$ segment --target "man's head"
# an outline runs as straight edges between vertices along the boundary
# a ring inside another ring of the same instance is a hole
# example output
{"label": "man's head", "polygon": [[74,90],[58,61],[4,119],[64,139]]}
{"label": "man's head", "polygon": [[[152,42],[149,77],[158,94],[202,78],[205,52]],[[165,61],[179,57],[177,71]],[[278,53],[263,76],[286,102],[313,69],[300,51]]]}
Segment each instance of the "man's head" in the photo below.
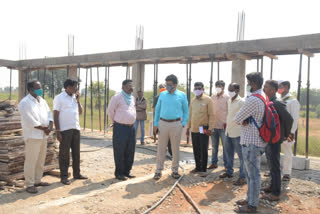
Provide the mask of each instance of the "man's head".
{"label": "man's head", "polygon": [[248,84],[247,87],[247,92],[253,92],[258,90],[262,88],[263,82],[263,78],[261,74],[262,73],[257,72],[253,72],[246,75],[246,76]]}
{"label": "man's head", "polygon": [[133,91],[133,84],[132,86],[133,81],[131,80],[124,80],[122,83],[122,88],[127,94],[131,94]]}
{"label": "man's head", "polygon": [[43,90],[41,86],[41,84],[38,80],[34,80],[27,83],[27,89],[31,95],[35,97],[40,96],[42,96],[43,92]]}
{"label": "man's head", "polygon": [[78,89],[78,82],[76,80],[68,79],[64,82],[64,88],[66,93],[71,96],[73,94],[75,94]]}
{"label": "man's head", "polygon": [[215,84],[216,90],[217,95],[219,95],[223,94],[225,86],[225,82],[222,80],[218,80],[218,82],[217,80]]}
{"label": "man's head", "polygon": [[166,82],[166,89],[169,91],[167,92],[173,93],[175,90],[177,86],[178,82],[178,80],[176,76],[172,74],[168,76],[167,76],[165,80]]}
{"label": "man's head", "polygon": [[278,91],[278,82],[274,80],[269,80],[265,82],[263,92],[264,90],[264,92],[269,98],[270,99],[275,96],[277,91]]}
{"label": "man's head", "polygon": [[197,97],[201,97],[204,91],[204,84],[201,82],[198,82],[194,83],[194,92]]}
{"label": "man's head", "polygon": [[138,98],[141,99],[142,99],[143,95],[143,92],[141,90],[137,92]]}
{"label": "man's head", "polygon": [[159,87],[159,92],[162,93],[164,91],[166,91],[166,89],[164,85],[165,84],[160,84]]}
{"label": "man's head", "polygon": [[240,85],[237,83],[231,83],[230,85],[229,83],[228,89],[228,93],[230,97],[231,98],[235,97],[239,94],[240,90]]}
{"label": "man's head", "polygon": [[282,95],[280,96],[284,96],[289,93],[290,89],[290,82],[288,81],[282,81],[284,82],[280,82],[279,85],[278,93]]}

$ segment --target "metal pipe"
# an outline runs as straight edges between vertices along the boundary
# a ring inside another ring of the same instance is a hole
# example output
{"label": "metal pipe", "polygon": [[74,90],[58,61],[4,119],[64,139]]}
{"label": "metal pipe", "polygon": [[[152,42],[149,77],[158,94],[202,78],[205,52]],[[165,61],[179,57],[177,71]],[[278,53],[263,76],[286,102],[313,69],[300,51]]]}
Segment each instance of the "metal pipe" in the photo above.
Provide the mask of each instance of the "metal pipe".
{"label": "metal pipe", "polygon": [[85,88],[85,99],[84,114],[84,131],[86,127],[86,116],[87,102],[87,86],[88,72],[88,68],[86,68],[86,73]]}
{"label": "metal pipe", "polygon": [[100,100],[101,102],[100,89],[99,74],[99,67],[97,67],[97,77],[98,87],[97,85],[98,89],[98,100],[99,116],[99,130],[102,131],[101,126],[101,104]]}
{"label": "metal pipe", "polygon": [[263,57],[262,55],[261,62],[261,74],[263,77]]}
{"label": "metal pipe", "polygon": [[272,81],[273,77],[273,58],[271,58],[271,65],[270,78]]}
{"label": "metal pipe", "polygon": [[[154,79],[153,94],[153,100],[155,103],[155,100],[157,96],[158,79],[158,65],[156,62],[154,65]],[[155,108],[156,106],[154,105],[153,117],[154,119],[155,113]],[[156,141],[156,134],[154,134],[154,144]],[[154,120],[152,121],[154,122]],[[154,123],[152,124],[154,125]]]}
{"label": "metal pipe", "polygon": [[9,95],[9,100],[13,99],[12,98],[12,70],[10,67],[10,82]]}
{"label": "metal pipe", "polygon": [[[297,99],[300,103],[301,90],[301,86],[302,80],[301,82],[302,74],[302,68],[303,56],[304,55],[300,54],[300,61],[299,68],[298,83],[297,98]],[[294,156],[296,156],[297,146],[298,133],[298,129],[297,128],[295,135],[294,151]]]}
{"label": "metal pipe", "polygon": [[259,72],[259,58],[257,58],[257,72]]}
{"label": "metal pipe", "polygon": [[[108,67],[107,72],[108,70],[107,79],[107,107],[108,109],[109,101],[109,84],[110,80],[109,82],[110,78],[109,79],[110,75],[110,69],[109,71],[110,67],[108,65],[107,69]],[[107,116],[107,127],[109,123],[108,115]]]}
{"label": "metal pipe", "polygon": [[186,85],[187,99],[189,97],[188,90],[189,92],[188,87],[188,72],[189,72],[188,68],[189,70],[188,63],[186,63]]}
{"label": "metal pipe", "polygon": [[44,72],[43,81],[43,87],[42,85],[43,89],[43,99],[45,96],[45,91],[46,77],[46,68],[44,68]]}
{"label": "metal pipe", "polygon": [[307,84],[307,92],[306,115],[306,158],[308,158],[309,148],[309,119],[310,103],[310,56],[308,56],[308,67]]}
{"label": "metal pipe", "polygon": [[93,132],[93,85],[92,72],[92,68],[90,68],[90,100],[91,116],[91,132]]}
{"label": "metal pipe", "polygon": [[69,66],[67,66],[67,79],[69,76]]}
{"label": "metal pipe", "polygon": [[220,63],[218,60],[217,67],[217,80],[220,80]]}
{"label": "metal pipe", "polygon": [[81,69],[80,64],[78,64],[78,89],[80,92],[80,83],[81,79],[80,77],[81,71],[80,73]]}
{"label": "metal pipe", "polygon": [[53,70],[51,70],[52,78],[52,88],[51,95],[52,93],[52,98],[54,98],[54,93],[55,95],[54,90],[55,90],[54,87],[54,77]]}
{"label": "metal pipe", "polygon": [[41,79],[40,78],[40,70],[37,70],[37,80]]}
{"label": "metal pipe", "polygon": [[106,114],[107,110],[106,112],[107,108],[106,96],[107,92],[107,65],[105,68],[105,76],[104,91],[104,135],[106,132]]}
{"label": "metal pipe", "polygon": [[211,59],[211,66],[210,81],[210,93],[209,91],[210,98],[212,96],[212,92],[213,82],[213,68],[214,56],[212,56]]}

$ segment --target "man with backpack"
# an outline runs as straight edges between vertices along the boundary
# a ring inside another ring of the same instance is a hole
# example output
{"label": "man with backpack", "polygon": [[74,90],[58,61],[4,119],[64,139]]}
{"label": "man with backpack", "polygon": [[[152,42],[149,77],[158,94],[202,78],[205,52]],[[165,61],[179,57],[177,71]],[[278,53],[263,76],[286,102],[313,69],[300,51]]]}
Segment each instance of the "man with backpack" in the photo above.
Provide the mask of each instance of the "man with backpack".
{"label": "man with backpack", "polygon": [[277,114],[278,114],[279,121],[275,121],[280,123],[280,138],[277,142],[273,143],[268,143],[266,150],[266,155],[269,167],[270,167],[271,183],[270,187],[263,189],[265,193],[272,193],[270,194],[266,194],[261,198],[271,201],[276,201],[280,200],[281,184],[281,180],[280,157],[281,145],[283,140],[288,138],[290,133],[293,122],[293,119],[289,113],[286,109],[286,105],[282,102],[276,99],[276,93],[278,90],[278,82],[274,80],[269,80],[265,82],[264,91],[268,98],[270,102],[272,102]]}
{"label": "man with backpack", "polygon": [[238,124],[241,124],[241,130],[240,143],[242,147],[242,152],[243,156],[245,173],[248,186],[247,195],[246,199],[237,201],[237,205],[241,205],[234,212],[241,213],[256,213],[259,202],[259,196],[261,185],[260,165],[261,155],[264,153],[266,145],[267,145],[260,136],[259,130],[258,130],[253,121],[254,120],[259,127],[263,124],[263,120],[265,112],[265,105],[264,101],[257,96],[263,96],[262,88],[263,82],[263,78],[260,72],[254,72],[246,75],[248,84],[247,87],[247,94],[250,95],[246,100],[244,104],[236,115],[234,119]]}

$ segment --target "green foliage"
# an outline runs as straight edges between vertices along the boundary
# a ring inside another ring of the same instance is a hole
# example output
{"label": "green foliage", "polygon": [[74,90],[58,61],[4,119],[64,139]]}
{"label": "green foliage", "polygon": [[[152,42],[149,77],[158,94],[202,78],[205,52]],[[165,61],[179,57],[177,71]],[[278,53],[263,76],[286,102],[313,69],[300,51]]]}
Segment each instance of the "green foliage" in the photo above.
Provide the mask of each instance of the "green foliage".
{"label": "green foliage", "polygon": [[[309,97],[310,99],[310,106],[314,108],[320,104],[320,89],[318,89],[312,88],[314,89],[310,89]],[[303,106],[307,105],[306,104],[307,98],[307,88],[301,88],[300,100],[300,104]]]}
{"label": "green foliage", "polygon": [[320,103],[318,106],[317,104],[316,111],[316,116],[319,120],[320,116]]}

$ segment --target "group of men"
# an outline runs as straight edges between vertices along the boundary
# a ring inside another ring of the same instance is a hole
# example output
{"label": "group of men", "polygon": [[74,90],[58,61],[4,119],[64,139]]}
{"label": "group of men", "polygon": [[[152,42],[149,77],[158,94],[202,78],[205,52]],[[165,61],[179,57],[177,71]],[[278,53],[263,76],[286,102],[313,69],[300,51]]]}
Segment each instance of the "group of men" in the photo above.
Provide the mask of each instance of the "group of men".
{"label": "group of men", "polygon": [[[255,72],[247,75],[247,96],[244,100],[240,95],[240,85],[232,82],[228,87],[228,93],[225,92],[225,83],[221,79],[215,83],[216,93],[211,97],[205,95],[203,82],[194,83],[194,96],[189,105],[186,94],[177,89],[178,79],[174,74],[166,77],[165,90],[163,86],[154,106],[154,134],[158,134],[159,138],[157,147],[156,168],[154,179],[161,179],[166,153],[169,141],[172,152],[172,177],[177,179],[181,176],[178,171],[179,165],[179,149],[183,127],[186,127],[186,136],[191,136],[195,162],[195,167],[190,173],[197,173],[203,177],[207,176],[207,169],[214,169],[218,167],[218,159],[219,143],[221,139],[223,150],[223,163],[225,170],[219,178],[231,178],[234,174],[234,152],[238,155],[240,162],[239,178],[235,181],[234,185],[248,184],[247,199],[237,201],[238,207],[235,211],[240,213],[247,212],[256,212],[258,205],[261,185],[260,164],[260,156],[266,152],[271,178],[270,187],[264,189],[264,198],[270,200],[279,200],[281,181],[280,156],[281,146],[284,153],[283,180],[290,180],[292,164],[292,147],[298,124],[299,110],[300,106],[298,101],[289,93],[290,85],[289,81],[278,82],[270,79],[264,83],[261,73]],[[87,179],[87,177],[80,174],[80,133],[79,116],[82,112],[82,107],[80,103],[77,81],[69,79],[64,82],[65,91],[55,97],[53,106],[54,118],[45,100],[41,97],[42,93],[40,81],[33,81],[27,84],[29,93],[19,104],[24,137],[26,144],[25,177],[28,192],[33,193],[37,192],[36,186],[48,186],[49,184],[41,181],[46,153],[46,139],[55,124],[57,138],[60,143],[59,150],[59,162],[61,182],[66,185],[70,184],[68,177],[69,156],[70,148],[72,152],[73,178],[78,179]],[[115,168],[115,177],[119,180],[125,180],[136,177],[130,173],[133,165],[138,124],[141,128],[141,144],[144,144],[144,123],[147,118],[146,112],[147,104],[142,91],[138,91],[137,99],[132,95],[133,89],[132,80],[123,80],[121,93],[112,97],[107,112],[113,124],[113,145]],[[281,136],[277,143],[266,143],[260,136],[259,129],[265,121],[265,111],[271,101],[279,117],[281,132]],[[212,152],[211,165],[207,167],[208,158],[209,136],[212,140]],[[277,92],[281,95],[280,99],[275,98]]]}

